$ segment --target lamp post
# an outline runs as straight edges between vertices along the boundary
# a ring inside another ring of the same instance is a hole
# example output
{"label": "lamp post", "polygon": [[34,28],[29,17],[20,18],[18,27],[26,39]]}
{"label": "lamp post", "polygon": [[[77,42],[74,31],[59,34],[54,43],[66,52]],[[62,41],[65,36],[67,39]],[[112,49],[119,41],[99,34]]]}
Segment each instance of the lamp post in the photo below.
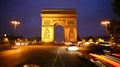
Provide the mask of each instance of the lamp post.
{"label": "lamp post", "polygon": [[18,24],[19,26],[20,22],[15,20],[10,22],[14,25],[14,36],[16,33],[16,28]]}
{"label": "lamp post", "polygon": [[108,29],[107,28],[109,23],[110,25],[110,21],[102,21],[101,24],[104,25],[105,25],[106,31],[107,36],[108,34]]}

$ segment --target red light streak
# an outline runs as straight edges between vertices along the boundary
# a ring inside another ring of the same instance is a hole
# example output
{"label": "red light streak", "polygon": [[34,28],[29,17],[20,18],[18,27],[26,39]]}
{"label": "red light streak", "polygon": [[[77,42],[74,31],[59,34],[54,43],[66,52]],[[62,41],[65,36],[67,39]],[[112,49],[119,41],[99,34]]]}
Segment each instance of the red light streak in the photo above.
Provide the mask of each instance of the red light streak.
{"label": "red light streak", "polygon": [[118,57],[120,57],[120,54],[115,53],[111,54]]}

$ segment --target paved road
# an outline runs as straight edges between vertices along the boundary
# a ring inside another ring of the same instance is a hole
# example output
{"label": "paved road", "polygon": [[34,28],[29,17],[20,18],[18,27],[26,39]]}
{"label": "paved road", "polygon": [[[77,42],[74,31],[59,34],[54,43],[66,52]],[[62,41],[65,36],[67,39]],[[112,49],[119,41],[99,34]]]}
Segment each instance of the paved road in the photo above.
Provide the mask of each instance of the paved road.
{"label": "paved road", "polygon": [[80,56],[75,52],[70,52],[66,50],[64,46],[60,46],[46,45],[41,45],[39,46],[27,46],[15,47],[15,48],[11,50],[1,51],[0,54],[0,67],[27,67],[27,65],[31,65],[31,67],[34,65],[37,65],[33,67],[97,67],[97,66],[88,60]]}

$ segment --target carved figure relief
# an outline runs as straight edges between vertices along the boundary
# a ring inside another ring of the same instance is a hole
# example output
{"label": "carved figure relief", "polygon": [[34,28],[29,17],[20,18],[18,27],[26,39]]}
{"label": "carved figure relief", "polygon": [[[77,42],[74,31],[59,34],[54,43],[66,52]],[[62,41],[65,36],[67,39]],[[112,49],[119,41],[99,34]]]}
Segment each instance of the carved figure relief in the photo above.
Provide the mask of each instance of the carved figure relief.
{"label": "carved figure relief", "polygon": [[74,36],[74,31],[72,27],[69,32],[69,38],[74,38],[75,34]]}
{"label": "carved figure relief", "polygon": [[44,32],[44,39],[49,39],[50,37],[50,33],[48,28],[46,28]]}

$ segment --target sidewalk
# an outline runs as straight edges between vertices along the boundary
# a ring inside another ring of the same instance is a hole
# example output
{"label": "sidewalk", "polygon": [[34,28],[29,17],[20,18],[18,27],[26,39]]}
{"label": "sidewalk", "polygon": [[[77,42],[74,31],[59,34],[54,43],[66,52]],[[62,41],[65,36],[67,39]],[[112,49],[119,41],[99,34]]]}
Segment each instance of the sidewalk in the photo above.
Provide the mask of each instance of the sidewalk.
{"label": "sidewalk", "polygon": [[7,50],[11,49],[13,47],[10,45],[0,45],[0,51]]}

